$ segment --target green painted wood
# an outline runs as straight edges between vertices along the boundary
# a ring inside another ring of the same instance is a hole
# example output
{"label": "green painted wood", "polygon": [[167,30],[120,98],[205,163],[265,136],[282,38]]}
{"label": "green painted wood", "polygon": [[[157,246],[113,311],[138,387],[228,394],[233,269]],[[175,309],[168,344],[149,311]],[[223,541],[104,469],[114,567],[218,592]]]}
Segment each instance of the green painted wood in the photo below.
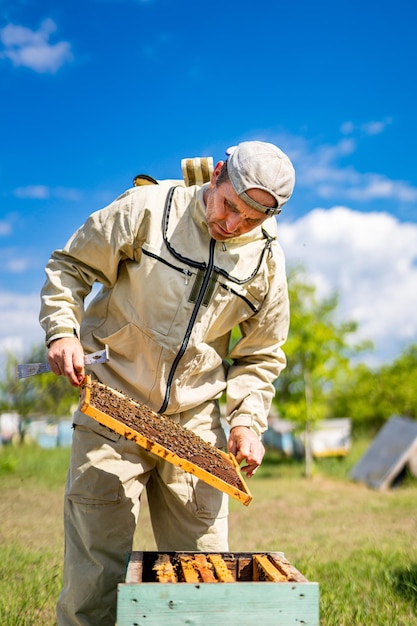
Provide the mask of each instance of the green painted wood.
{"label": "green painted wood", "polygon": [[118,591],[117,626],[207,626],[211,624],[225,624],[229,626],[253,626],[257,624],[264,626],[319,626],[319,583],[284,583],[238,582],[236,583],[169,584],[153,583],[131,584],[119,584]]}

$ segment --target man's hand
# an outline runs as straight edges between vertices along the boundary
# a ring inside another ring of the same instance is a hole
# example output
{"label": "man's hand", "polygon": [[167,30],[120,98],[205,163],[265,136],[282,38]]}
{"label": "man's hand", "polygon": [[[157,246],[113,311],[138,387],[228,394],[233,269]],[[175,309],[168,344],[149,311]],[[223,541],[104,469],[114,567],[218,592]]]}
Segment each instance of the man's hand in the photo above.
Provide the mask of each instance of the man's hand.
{"label": "man's hand", "polygon": [[239,465],[244,459],[247,464],[240,469],[250,478],[254,474],[261,463],[265,453],[265,449],[262,443],[256,434],[247,427],[243,426],[238,426],[231,429],[228,444],[228,449],[236,458]]}
{"label": "man's hand", "polygon": [[48,362],[53,372],[57,375],[63,375],[67,377],[72,386],[76,387],[80,386],[85,376],[84,369],[84,352],[80,342],[77,338],[62,338],[54,341],[50,344],[48,352]]}

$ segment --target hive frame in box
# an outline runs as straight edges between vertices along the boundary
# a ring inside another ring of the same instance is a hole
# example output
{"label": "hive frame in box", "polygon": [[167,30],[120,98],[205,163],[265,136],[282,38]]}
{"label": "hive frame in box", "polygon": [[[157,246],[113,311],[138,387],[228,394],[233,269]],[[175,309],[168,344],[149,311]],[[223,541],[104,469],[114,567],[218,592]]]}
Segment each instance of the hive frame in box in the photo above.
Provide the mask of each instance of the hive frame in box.
{"label": "hive frame in box", "polygon": [[[117,617],[117,626],[130,626],[143,623],[149,626],[180,626],[184,624],[192,624],[202,626],[209,624],[226,624],[230,626],[252,626],[258,623],[266,626],[319,626],[319,585],[315,582],[309,582],[280,552],[262,553],[217,553],[233,572],[235,582],[197,583],[147,582],[152,564],[160,553],[150,552],[132,552],[128,563],[125,583],[118,584]],[[287,581],[282,582],[261,581],[253,575],[255,558],[257,555],[267,558],[287,574]],[[178,552],[169,554],[175,558],[184,555],[191,555],[195,553]],[[213,553],[203,553],[209,558]]]}
{"label": "hive frame in box", "polygon": [[[91,377],[87,374],[80,391],[80,402],[79,407],[82,412],[94,419],[99,423],[158,456],[209,484],[247,506],[252,501],[252,496],[242,476],[239,465],[233,454],[228,454],[216,449],[233,469],[237,475],[242,486],[242,490],[215,476],[206,470],[188,460],[181,457],[154,441],[146,437],[138,431],[96,408],[91,403]],[[101,385],[116,395],[127,400],[133,405],[140,408],[140,404],[128,399],[121,393],[109,387]],[[152,411],[157,416],[158,414]],[[210,445],[204,442],[205,445]]]}

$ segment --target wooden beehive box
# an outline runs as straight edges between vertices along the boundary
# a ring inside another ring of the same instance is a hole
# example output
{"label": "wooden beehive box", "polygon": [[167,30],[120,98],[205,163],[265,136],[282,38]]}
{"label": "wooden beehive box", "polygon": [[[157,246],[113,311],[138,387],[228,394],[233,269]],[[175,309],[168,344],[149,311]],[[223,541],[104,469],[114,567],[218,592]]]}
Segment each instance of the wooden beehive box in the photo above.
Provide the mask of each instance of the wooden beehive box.
{"label": "wooden beehive box", "polygon": [[173,552],[168,553],[148,552],[132,552],[128,563],[125,583],[118,585],[117,626],[176,626],[187,624],[198,626],[224,625],[231,626],[319,626],[319,588],[317,583],[309,582],[280,552],[262,553],[209,553]]}
{"label": "wooden beehive box", "polygon": [[243,478],[238,464],[233,454],[227,454],[203,440],[194,433],[181,426],[169,418],[155,412],[146,405],[129,398],[122,393],[97,381],[92,381],[90,376],[86,376],[80,392],[80,410],[100,423],[158,456],[190,473],[246,505],[251,502],[252,496]]}

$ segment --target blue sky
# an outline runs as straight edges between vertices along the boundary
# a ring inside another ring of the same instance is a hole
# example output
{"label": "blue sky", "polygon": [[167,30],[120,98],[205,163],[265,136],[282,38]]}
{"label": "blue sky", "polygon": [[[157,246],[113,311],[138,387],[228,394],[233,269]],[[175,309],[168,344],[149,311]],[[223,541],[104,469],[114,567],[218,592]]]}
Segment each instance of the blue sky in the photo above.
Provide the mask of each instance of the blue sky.
{"label": "blue sky", "polygon": [[417,262],[416,79],[416,4],[410,0],[384,1],[250,2],[233,0],[220,5],[168,0],[13,0],[0,2],[0,310],[0,350],[26,351],[43,338],[37,319],[44,267],[52,250],[62,245],[91,212],[107,204],[129,186],[134,175],[141,171],[159,178],[180,178],[182,157],[210,155],[220,161],[226,148],[243,140],[258,139],[276,142],[293,160],[297,174],[296,190],[279,218],[282,242],[289,264],[303,262],[323,295],[337,289],[340,297],[340,316],[359,321],[359,336],[375,341],[374,362],[393,359],[407,343],[417,341]]}

